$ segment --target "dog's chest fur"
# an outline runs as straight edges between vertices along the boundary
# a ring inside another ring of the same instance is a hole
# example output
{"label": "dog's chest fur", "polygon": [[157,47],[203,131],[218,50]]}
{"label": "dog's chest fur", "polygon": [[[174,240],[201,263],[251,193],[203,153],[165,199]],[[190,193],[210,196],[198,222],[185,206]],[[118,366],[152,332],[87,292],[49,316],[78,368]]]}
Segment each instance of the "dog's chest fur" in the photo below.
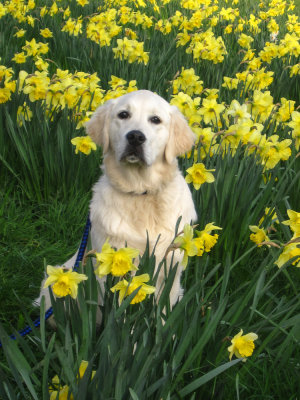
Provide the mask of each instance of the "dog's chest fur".
{"label": "dog's chest fur", "polygon": [[180,172],[176,170],[172,177],[171,181],[160,187],[160,189],[152,193],[148,191],[137,194],[134,192],[125,193],[121,192],[112,185],[110,179],[105,175],[101,177],[94,187],[94,194],[91,203],[92,241],[92,245],[95,250],[100,251],[105,240],[109,238],[109,243],[116,248],[124,247],[125,243],[130,247],[138,248],[142,254],[145,249],[148,233],[150,248],[153,248],[159,235],[160,237],[156,250],[157,257],[163,257],[165,250],[171,243],[174,237],[176,223],[179,217],[182,217],[180,227],[182,228],[185,223],[189,223],[196,218],[194,207],[188,188]]}

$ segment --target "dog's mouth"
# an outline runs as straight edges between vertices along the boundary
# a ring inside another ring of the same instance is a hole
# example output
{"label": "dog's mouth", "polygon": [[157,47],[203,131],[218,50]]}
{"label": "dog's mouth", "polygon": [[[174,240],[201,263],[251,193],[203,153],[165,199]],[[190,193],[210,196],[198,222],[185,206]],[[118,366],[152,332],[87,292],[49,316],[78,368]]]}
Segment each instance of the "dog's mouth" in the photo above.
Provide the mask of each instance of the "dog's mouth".
{"label": "dog's mouth", "polygon": [[137,163],[141,161],[140,158],[133,154],[131,155],[126,156],[125,160],[129,163],[133,163],[131,164]]}
{"label": "dog's mouth", "polygon": [[142,146],[137,146],[139,147],[128,145],[125,150],[121,157],[121,161],[124,162],[126,162],[132,164],[146,164],[146,163]]}

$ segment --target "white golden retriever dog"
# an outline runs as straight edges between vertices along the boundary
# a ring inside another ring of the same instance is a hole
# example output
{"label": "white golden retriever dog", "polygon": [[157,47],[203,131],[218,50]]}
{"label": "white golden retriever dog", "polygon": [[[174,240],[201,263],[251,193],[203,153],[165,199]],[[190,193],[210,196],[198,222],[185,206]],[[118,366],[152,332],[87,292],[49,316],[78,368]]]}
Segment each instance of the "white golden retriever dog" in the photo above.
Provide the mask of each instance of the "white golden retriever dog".
{"label": "white golden retriever dog", "polygon": [[[185,119],[176,107],[171,105],[161,97],[147,90],[139,90],[109,101],[98,108],[86,126],[86,130],[95,143],[102,146],[104,158],[103,165],[103,174],[94,186],[90,209],[92,248],[100,252],[105,240],[109,239],[110,245],[117,248],[124,247],[125,243],[130,247],[137,248],[142,254],[145,250],[148,235],[151,252],[160,234],[155,252],[157,264],[162,260],[168,247],[174,238],[175,228],[178,218],[181,216],[180,231],[186,223],[190,223],[197,218],[190,190],[178,168],[176,157],[192,149],[195,138]],[[182,253],[177,249],[174,254],[174,263],[179,262],[175,279],[170,294],[170,304],[174,305],[181,294],[180,284]],[[159,296],[164,282],[164,268],[161,268],[156,285],[156,295]],[[76,255],[65,265],[72,268]],[[48,288],[40,293],[47,297]]]}

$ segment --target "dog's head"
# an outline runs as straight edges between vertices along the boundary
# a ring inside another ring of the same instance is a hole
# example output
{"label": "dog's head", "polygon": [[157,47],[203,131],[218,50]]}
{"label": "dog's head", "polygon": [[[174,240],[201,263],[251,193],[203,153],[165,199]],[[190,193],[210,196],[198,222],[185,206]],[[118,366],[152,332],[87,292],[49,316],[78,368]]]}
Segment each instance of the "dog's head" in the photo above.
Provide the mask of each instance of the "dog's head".
{"label": "dog's head", "polygon": [[102,153],[113,152],[117,161],[121,163],[125,163],[149,166],[158,161],[165,161],[171,165],[177,156],[183,154],[191,149],[194,143],[195,137],[184,117],[176,107],[171,105],[162,98],[152,92],[145,90],[139,90],[127,94],[118,98],[110,100],[98,108],[90,120],[86,125],[87,132],[96,143],[104,148]]}

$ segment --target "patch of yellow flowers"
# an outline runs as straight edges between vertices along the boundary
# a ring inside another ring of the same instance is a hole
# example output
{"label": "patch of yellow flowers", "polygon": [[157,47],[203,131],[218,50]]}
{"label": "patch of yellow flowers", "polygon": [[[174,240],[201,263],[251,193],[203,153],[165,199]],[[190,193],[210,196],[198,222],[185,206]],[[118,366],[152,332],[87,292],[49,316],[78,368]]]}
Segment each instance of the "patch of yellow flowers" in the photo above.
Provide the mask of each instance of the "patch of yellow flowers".
{"label": "patch of yellow flowers", "polygon": [[[57,400],[55,399],[64,400],[74,400],[74,397],[70,390],[69,386],[67,385],[62,385],[61,381],[57,375],[55,375],[52,379],[51,383],[48,388],[50,396],[50,400]],[[80,364],[78,372],[77,379],[78,380],[82,379],[85,373],[88,366],[88,361],[83,360]],[[91,379],[93,379],[95,375],[96,371],[92,371]]]}
{"label": "patch of yellow flowers", "polygon": [[[78,130],[88,120],[95,109],[109,99],[117,97],[132,91],[137,90],[136,81],[132,80],[128,84],[125,80],[111,75],[110,87],[107,91],[103,90],[99,84],[100,80],[95,73],[89,74],[82,72],[77,72],[73,74],[66,70],[57,69],[55,74],[50,78],[47,71],[36,71],[30,74],[23,70],[20,71],[17,81],[12,79],[13,75],[12,69],[0,65],[0,83],[3,82],[4,88],[0,88],[0,103],[6,102],[10,99],[12,94],[18,89],[19,94],[23,93],[27,95],[31,103],[40,101],[45,109],[45,113],[51,115],[66,108],[72,112],[72,117],[77,123]],[[25,102],[18,110],[18,124],[22,126],[22,116],[25,121],[30,121],[32,117],[32,112],[29,103]],[[77,150],[81,151],[77,146]],[[82,151],[86,154],[86,151]]]}
{"label": "patch of yellow flowers", "polygon": [[[146,284],[150,279],[149,274],[135,275],[138,270],[138,268],[133,261],[139,256],[139,250],[129,247],[121,248],[117,250],[112,247],[107,240],[103,245],[101,252],[92,251],[88,254],[96,258],[96,264],[95,273],[100,279],[110,274],[115,277],[122,278],[119,282],[110,289],[113,292],[119,291],[119,302],[139,288],[138,291],[131,301],[131,305],[145,300],[146,296],[155,292],[155,287]],[[183,232],[177,235],[173,242],[169,247],[166,254],[170,251],[178,249],[184,253],[182,264],[185,270],[188,262],[188,257],[195,256],[202,256],[204,252],[209,252],[216,243],[218,238],[218,234],[212,234],[212,231],[223,229],[209,222],[205,227],[204,230],[200,231],[195,230],[196,236],[194,239],[194,230],[192,226],[185,224]],[[48,265],[47,270],[48,277],[45,282],[44,288],[51,286],[54,294],[58,297],[64,297],[69,295],[75,299],[78,292],[78,285],[82,282],[88,279],[85,274],[81,274],[71,270],[67,270],[62,267],[55,267]]]}
{"label": "patch of yellow flowers", "polygon": [[[178,248],[184,253],[183,257],[182,264],[185,270],[188,262],[188,257],[198,256],[202,256],[204,252],[209,252],[216,243],[218,238],[218,234],[212,234],[212,230],[219,230],[223,229],[217,226],[212,223],[208,223],[202,231],[194,230],[192,226],[185,224],[184,228],[182,233],[178,234],[173,243],[169,248],[170,251]],[[194,232],[196,233],[196,237],[194,237]]]}
{"label": "patch of yellow flowers", "polygon": [[[278,218],[275,212],[269,208],[266,208],[265,214],[261,219],[258,226],[252,225],[248,228],[253,232],[250,236],[250,240],[257,244],[258,248],[266,244],[269,248],[271,246],[283,249],[279,257],[274,263],[280,268],[289,261],[292,260],[291,264],[299,268],[300,268],[300,213],[290,209],[287,210],[287,212],[289,219],[281,222],[284,225],[289,226],[292,233],[292,236],[288,242],[284,244],[278,243],[274,240],[270,240],[268,234],[273,231],[277,232],[273,224],[279,222]],[[270,220],[267,228],[263,228],[262,225],[266,217]]]}
{"label": "patch of yellow flowers", "polygon": [[[233,155],[241,144],[245,150],[245,155],[255,153],[259,156],[265,171],[272,169],[281,161],[286,161],[291,157],[293,145],[299,152],[300,140],[300,113],[294,109],[295,101],[282,98],[280,103],[274,104],[270,91],[262,91],[254,87],[261,87],[264,80],[264,71],[261,76],[256,78],[258,71],[254,76],[250,73],[246,75],[236,74],[237,78],[224,77],[224,82],[223,86],[230,90],[241,85],[245,88],[244,78],[251,81],[252,89],[248,88],[249,92],[249,98],[244,104],[235,99],[228,105],[218,102],[218,90],[214,89],[207,90],[203,88],[203,83],[195,73],[193,68],[187,70],[183,68],[181,72],[172,82],[173,94],[171,104],[176,105],[187,118],[192,129],[197,137],[193,160],[203,159],[216,153],[230,151]],[[272,124],[274,125],[274,132],[279,132],[283,129],[288,128],[290,138],[281,140],[280,134],[273,134],[269,136],[262,132]],[[271,78],[266,85],[272,83]],[[256,79],[259,84],[255,85]]]}
{"label": "patch of yellow flowers", "polygon": [[[50,74],[48,65],[56,62],[51,60],[50,45],[56,36],[52,26],[50,30],[49,19],[58,18],[62,20],[61,32],[75,38],[81,37],[93,42],[100,47],[111,47],[115,57],[132,63],[148,64],[151,57],[151,38],[154,30],[165,36],[170,35],[176,46],[184,48],[187,53],[192,55],[194,62],[203,61],[214,64],[222,63],[228,54],[227,43],[237,42],[237,56],[240,61],[239,71],[233,76],[223,76],[222,88],[232,92],[235,99],[229,104],[219,101],[219,88],[204,89],[204,83],[194,70],[182,67],[172,82],[172,104],[177,105],[187,118],[196,135],[201,160],[208,155],[230,150],[233,154],[241,143],[245,147],[245,154],[257,153],[265,170],[273,169],[279,162],[290,158],[293,145],[299,152],[300,144],[300,114],[294,101],[282,97],[280,103],[274,104],[272,94],[268,89],[274,80],[272,61],[280,62],[280,69],[289,71],[290,78],[300,74],[300,64],[296,61],[300,54],[300,27],[298,15],[294,14],[294,2],[281,0],[261,2],[258,11],[254,9],[247,15],[241,15],[239,0],[235,0],[229,5],[220,5],[210,0],[182,0],[172,8],[173,0],[150,1],[106,0],[91,11],[91,2],[87,0],[78,0],[73,5],[60,0],[41,7],[33,0],[9,0],[0,5],[0,18],[14,18],[16,31],[13,36],[20,41],[18,50],[8,63],[17,66],[28,63],[33,65],[15,75],[13,68],[0,65],[0,104],[11,101],[14,93],[20,96],[25,94],[28,98],[19,105],[17,121],[19,125],[31,119],[30,103],[41,102],[48,116],[66,108],[72,110],[78,128],[82,127],[95,109],[109,99],[137,89],[135,81],[126,82],[104,92],[100,85],[100,77],[83,71],[73,72],[57,68],[55,74]],[[263,29],[269,33],[259,50],[255,48],[255,35],[262,33]],[[29,38],[30,28],[35,27],[38,21],[41,39]],[[289,138],[281,139],[281,129],[289,129]],[[271,136],[264,132],[273,123],[275,127]],[[241,93],[247,93],[246,100],[241,100]],[[284,16],[286,25],[279,22]],[[216,33],[221,31],[225,34],[221,37]],[[194,157],[198,161],[198,149]],[[76,152],[81,149],[76,145]]]}
{"label": "patch of yellow flowers", "polygon": [[[116,250],[111,247],[108,242],[105,242],[100,253],[92,252],[97,261],[97,267],[94,272],[100,279],[109,274],[119,278],[128,275],[130,280],[123,279],[110,289],[112,292],[119,291],[119,302],[121,303],[124,297],[128,296],[139,287],[138,291],[131,301],[131,305],[145,300],[146,296],[155,292],[155,287],[145,284],[150,280],[150,276],[146,274],[131,277],[131,272],[139,270],[132,261],[139,255],[139,250],[127,247]],[[62,267],[55,267],[48,265],[47,270],[48,277],[44,285],[45,288],[51,285],[53,293],[58,297],[65,297],[69,295],[75,299],[77,296],[79,283],[89,278],[85,275],[70,270],[66,270]]]}

